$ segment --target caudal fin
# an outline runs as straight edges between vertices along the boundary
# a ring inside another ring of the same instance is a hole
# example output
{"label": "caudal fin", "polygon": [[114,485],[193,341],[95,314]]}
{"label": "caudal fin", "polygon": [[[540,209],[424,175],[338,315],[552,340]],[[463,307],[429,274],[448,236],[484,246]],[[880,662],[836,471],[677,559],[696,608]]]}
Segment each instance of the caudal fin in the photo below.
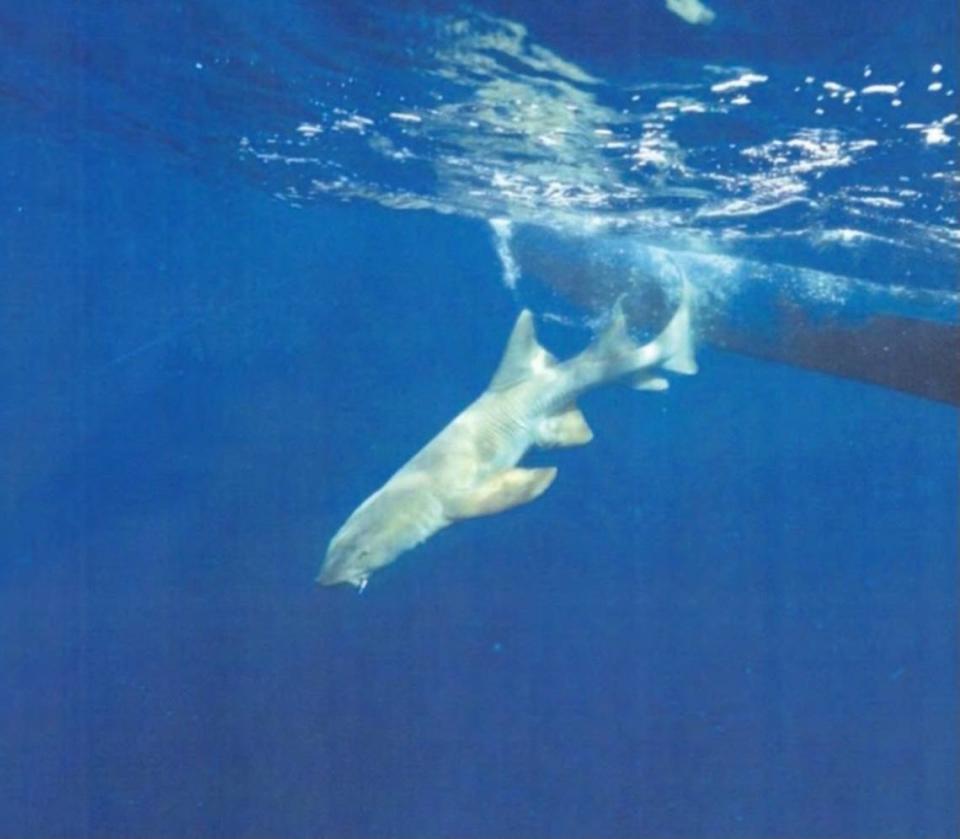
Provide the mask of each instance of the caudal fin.
{"label": "caudal fin", "polygon": [[694,353],[694,345],[691,324],[691,310],[693,291],[691,284],[684,278],[678,308],[665,328],[648,346],[652,346],[656,349],[658,361],[654,362],[665,370],[682,375],[692,375],[698,373],[698,367]]}
{"label": "caudal fin", "polygon": [[698,369],[694,354],[694,345],[691,324],[691,310],[693,290],[688,281],[684,280],[678,307],[664,329],[649,343],[639,346],[629,334],[621,298],[614,306],[609,324],[584,354],[606,366],[606,377],[613,378],[629,375],[632,387],[647,390],[664,390],[668,385],[667,380],[656,373],[658,369],[684,375],[694,375]]}

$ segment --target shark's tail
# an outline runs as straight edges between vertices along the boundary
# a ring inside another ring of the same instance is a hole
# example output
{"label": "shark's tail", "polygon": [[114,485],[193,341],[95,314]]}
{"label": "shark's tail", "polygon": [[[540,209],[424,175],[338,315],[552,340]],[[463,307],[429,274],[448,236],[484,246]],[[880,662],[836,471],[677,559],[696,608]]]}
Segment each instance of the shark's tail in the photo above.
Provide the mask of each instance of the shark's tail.
{"label": "shark's tail", "polygon": [[645,345],[638,345],[629,334],[621,297],[615,304],[608,327],[598,337],[588,351],[595,359],[603,363],[610,378],[629,377],[630,386],[645,390],[665,390],[669,380],[656,374],[658,369],[684,375],[693,375],[699,370],[694,355],[694,343],[691,325],[692,287],[685,278],[682,284],[680,300],[676,311],[659,335]]}

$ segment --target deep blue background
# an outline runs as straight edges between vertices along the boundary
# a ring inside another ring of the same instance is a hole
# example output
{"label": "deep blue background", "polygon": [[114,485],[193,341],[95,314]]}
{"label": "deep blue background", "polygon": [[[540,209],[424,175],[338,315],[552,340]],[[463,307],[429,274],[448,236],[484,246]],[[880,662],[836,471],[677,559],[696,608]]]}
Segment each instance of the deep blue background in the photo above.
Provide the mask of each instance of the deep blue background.
{"label": "deep blue background", "polygon": [[[532,506],[448,530],[375,578],[363,596],[311,585],[327,540],[350,510],[485,386],[516,312],[483,224],[351,204],[295,209],[190,165],[189,155],[66,128],[84,109],[66,92],[67,111],[29,112],[6,103],[0,219],[0,836],[33,836],[948,836],[957,822],[957,412],[877,389],[704,351],[701,374],[661,396],[611,388],[582,400],[596,438],[590,447],[536,457],[561,466],[556,486]],[[585,337],[552,328],[543,339],[560,354],[573,351]]]}

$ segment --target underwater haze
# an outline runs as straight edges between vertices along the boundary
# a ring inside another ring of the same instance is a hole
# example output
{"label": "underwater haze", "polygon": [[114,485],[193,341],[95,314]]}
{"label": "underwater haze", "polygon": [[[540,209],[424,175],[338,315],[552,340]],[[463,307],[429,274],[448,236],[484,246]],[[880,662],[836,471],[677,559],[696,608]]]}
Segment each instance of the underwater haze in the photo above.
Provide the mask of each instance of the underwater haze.
{"label": "underwater haze", "polygon": [[[680,276],[695,287],[704,324],[723,317],[759,335],[778,328],[750,306],[753,292],[842,320],[882,313],[956,328],[960,306],[957,160],[960,11],[953,0],[743,3],[736,0],[488,0],[208,0],[159,2],[0,4],[0,837],[564,837],[816,837],[932,839],[959,835],[957,405],[701,344],[698,373],[654,394],[611,385],[580,400],[596,439],[583,447],[533,454],[529,464],[558,466],[557,481],[537,502],[446,530],[373,576],[365,591],[314,584],[330,539],[352,511],[489,384],[520,308],[533,309],[543,344],[563,359],[583,348],[606,313],[584,303],[652,287],[669,300]],[[585,247],[624,276],[570,262]],[[656,306],[637,334],[659,327]]]}

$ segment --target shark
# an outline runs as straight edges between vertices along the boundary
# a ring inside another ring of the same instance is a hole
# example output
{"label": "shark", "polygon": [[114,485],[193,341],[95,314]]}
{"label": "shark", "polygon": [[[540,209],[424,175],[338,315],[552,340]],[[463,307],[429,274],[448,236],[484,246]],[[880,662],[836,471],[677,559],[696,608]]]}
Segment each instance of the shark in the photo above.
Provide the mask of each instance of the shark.
{"label": "shark", "polygon": [[362,592],[373,573],[391,563],[444,528],[470,518],[493,515],[536,500],[552,485],[558,472],[555,467],[528,468],[518,465],[531,447],[550,448],[585,445],[594,435],[576,403],[584,393],[619,380],[638,390],[663,391],[670,385],[664,372],[691,375],[697,372],[691,323],[692,289],[684,280],[675,310],[663,330],[648,343],[640,344],[629,333],[621,299],[614,305],[607,325],[583,351],[561,363],[538,342],[533,314],[525,308],[516,319],[501,361],[487,389],[350,515],[330,542],[316,582],[326,586],[350,584]]}

